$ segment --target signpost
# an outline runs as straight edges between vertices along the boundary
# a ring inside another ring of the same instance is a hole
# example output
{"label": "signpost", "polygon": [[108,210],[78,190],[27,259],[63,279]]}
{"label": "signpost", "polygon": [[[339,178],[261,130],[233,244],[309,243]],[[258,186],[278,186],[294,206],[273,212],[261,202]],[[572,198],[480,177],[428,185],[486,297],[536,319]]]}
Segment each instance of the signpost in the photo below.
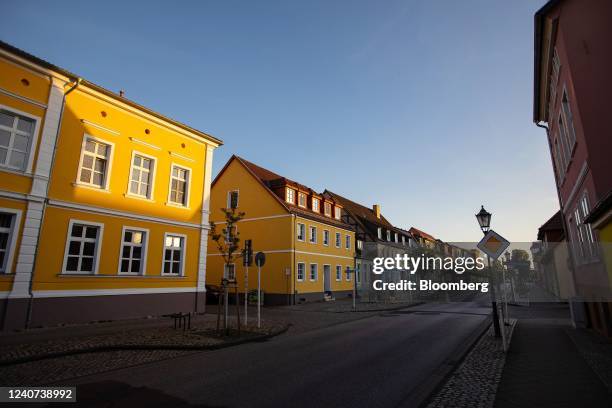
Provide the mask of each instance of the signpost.
{"label": "signpost", "polygon": [[253,258],[252,255],[252,240],[248,239],[250,240],[245,240],[245,246],[243,252],[243,265],[245,268],[245,278],[244,301],[244,305],[245,309],[244,316],[244,323],[246,327],[248,323],[247,317],[248,309],[248,268],[252,263]]}
{"label": "signpost", "polygon": [[[507,249],[510,244],[511,243],[493,230],[489,230],[484,236],[482,240],[477,244],[477,248],[479,249],[487,255],[488,265],[492,278],[493,276],[493,271],[491,268],[491,259],[496,260]],[[495,292],[495,281],[491,286],[492,289],[491,294],[493,298],[494,316],[493,315],[494,325],[500,326],[499,315],[497,308],[497,300]],[[504,330],[500,330],[502,337],[504,352],[507,349],[505,327]],[[504,301],[507,305],[506,299],[505,288],[504,286]],[[505,286],[505,272],[503,276]],[[503,326],[503,319],[501,323]]]}
{"label": "signpost", "polygon": [[255,256],[255,262],[258,268],[258,279],[257,302],[257,327],[260,328],[261,326],[261,268],[265,263],[265,254],[262,252],[258,252]]}

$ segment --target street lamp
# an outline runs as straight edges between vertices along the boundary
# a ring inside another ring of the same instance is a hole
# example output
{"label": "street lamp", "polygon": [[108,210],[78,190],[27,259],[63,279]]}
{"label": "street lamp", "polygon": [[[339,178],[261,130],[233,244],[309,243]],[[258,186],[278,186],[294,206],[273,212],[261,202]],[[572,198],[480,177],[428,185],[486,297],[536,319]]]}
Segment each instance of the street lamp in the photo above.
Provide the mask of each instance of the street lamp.
{"label": "street lamp", "polygon": [[481,208],[479,212],[475,215],[482,231],[485,235],[490,229],[491,213],[487,212],[484,208],[484,206],[481,206]]}
{"label": "street lamp", "polygon": [[[495,337],[501,337],[501,333],[498,316],[498,312],[496,299],[495,288],[495,282],[492,282],[491,288],[491,292],[493,317],[493,321]],[[475,215],[482,231],[485,236],[490,230],[491,213],[487,212],[482,205],[480,211]],[[493,278],[493,271],[491,268],[490,258],[487,254],[487,258],[490,276]]]}

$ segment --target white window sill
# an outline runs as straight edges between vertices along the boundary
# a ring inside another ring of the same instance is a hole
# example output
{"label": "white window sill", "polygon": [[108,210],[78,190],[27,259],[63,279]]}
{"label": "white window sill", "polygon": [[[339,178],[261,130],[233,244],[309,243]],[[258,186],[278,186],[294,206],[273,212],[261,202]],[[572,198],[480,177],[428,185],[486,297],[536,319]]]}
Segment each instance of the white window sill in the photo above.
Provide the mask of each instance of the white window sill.
{"label": "white window sill", "polygon": [[169,207],[180,209],[190,210],[190,207],[175,203],[170,202],[166,202],[165,205]]}
{"label": "white window sill", "polygon": [[110,193],[110,190],[106,188],[102,188],[98,186],[94,185],[86,184],[78,182],[74,182],[72,183],[73,187],[83,188],[86,189],[100,192],[105,193]]}
{"label": "white window sill", "polygon": [[133,199],[144,201],[152,203],[155,203],[155,200],[148,198],[145,196],[141,196],[129,193],[125,193],[124,196],[124,197],[128,198]]}
{"label": "white window sill", "polygon": [[17,175],[29,177],[33,177],[33,173],[30,171],[26,171],[12,168],[3,166],[0,166],[0,171]]}

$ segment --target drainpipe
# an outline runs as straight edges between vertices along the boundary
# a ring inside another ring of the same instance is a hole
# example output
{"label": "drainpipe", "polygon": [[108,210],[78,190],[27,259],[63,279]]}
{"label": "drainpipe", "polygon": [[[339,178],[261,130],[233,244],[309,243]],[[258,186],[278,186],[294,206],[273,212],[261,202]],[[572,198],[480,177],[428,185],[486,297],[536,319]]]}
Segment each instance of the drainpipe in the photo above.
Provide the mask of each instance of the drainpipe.
{"label": "drainpipe", "polygon": [[[41,225],[38,232],[37,241],[37,247],[32,268],[32,272],[29,285],[29,298],[26,324],[26,328],[30,327],[33,305],[33,291],[34,273],[36,269],[36,265],[41,233],[48,200],[49,189],[51,182],[52,171],[50,171],[46,189],[41,217]],[[56,132],[55,140],[50,169],[53,170],[55,159],[57,148],[64,112],[66,101],[66,97],[72,92],[81,84],[82,79],[79,77],[73,79],[73,85],[64,94],[62,100],[62,105],[60,111],[60,115]]]}

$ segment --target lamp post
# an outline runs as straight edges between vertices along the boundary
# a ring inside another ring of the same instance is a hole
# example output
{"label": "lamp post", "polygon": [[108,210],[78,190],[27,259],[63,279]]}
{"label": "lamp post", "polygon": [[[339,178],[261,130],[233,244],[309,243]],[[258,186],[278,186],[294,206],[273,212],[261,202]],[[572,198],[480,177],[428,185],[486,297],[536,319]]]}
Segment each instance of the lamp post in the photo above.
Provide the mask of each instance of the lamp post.
{"label": "lamp post", "polygon": [[[499,322],[497,304],[496,300],[495,285],[494,278],[491,287],[491,298],[493,313],[493,321],[495,337],[501,337],[501,332]],[[475,215],[482,231],[485,236],[490,230],[491,213],[487,212],[482,205],[480,211]],[[491,267],[490,257],[487,254],[487,259],[489,271],[491,278],[493,278],[493,271]]]}

